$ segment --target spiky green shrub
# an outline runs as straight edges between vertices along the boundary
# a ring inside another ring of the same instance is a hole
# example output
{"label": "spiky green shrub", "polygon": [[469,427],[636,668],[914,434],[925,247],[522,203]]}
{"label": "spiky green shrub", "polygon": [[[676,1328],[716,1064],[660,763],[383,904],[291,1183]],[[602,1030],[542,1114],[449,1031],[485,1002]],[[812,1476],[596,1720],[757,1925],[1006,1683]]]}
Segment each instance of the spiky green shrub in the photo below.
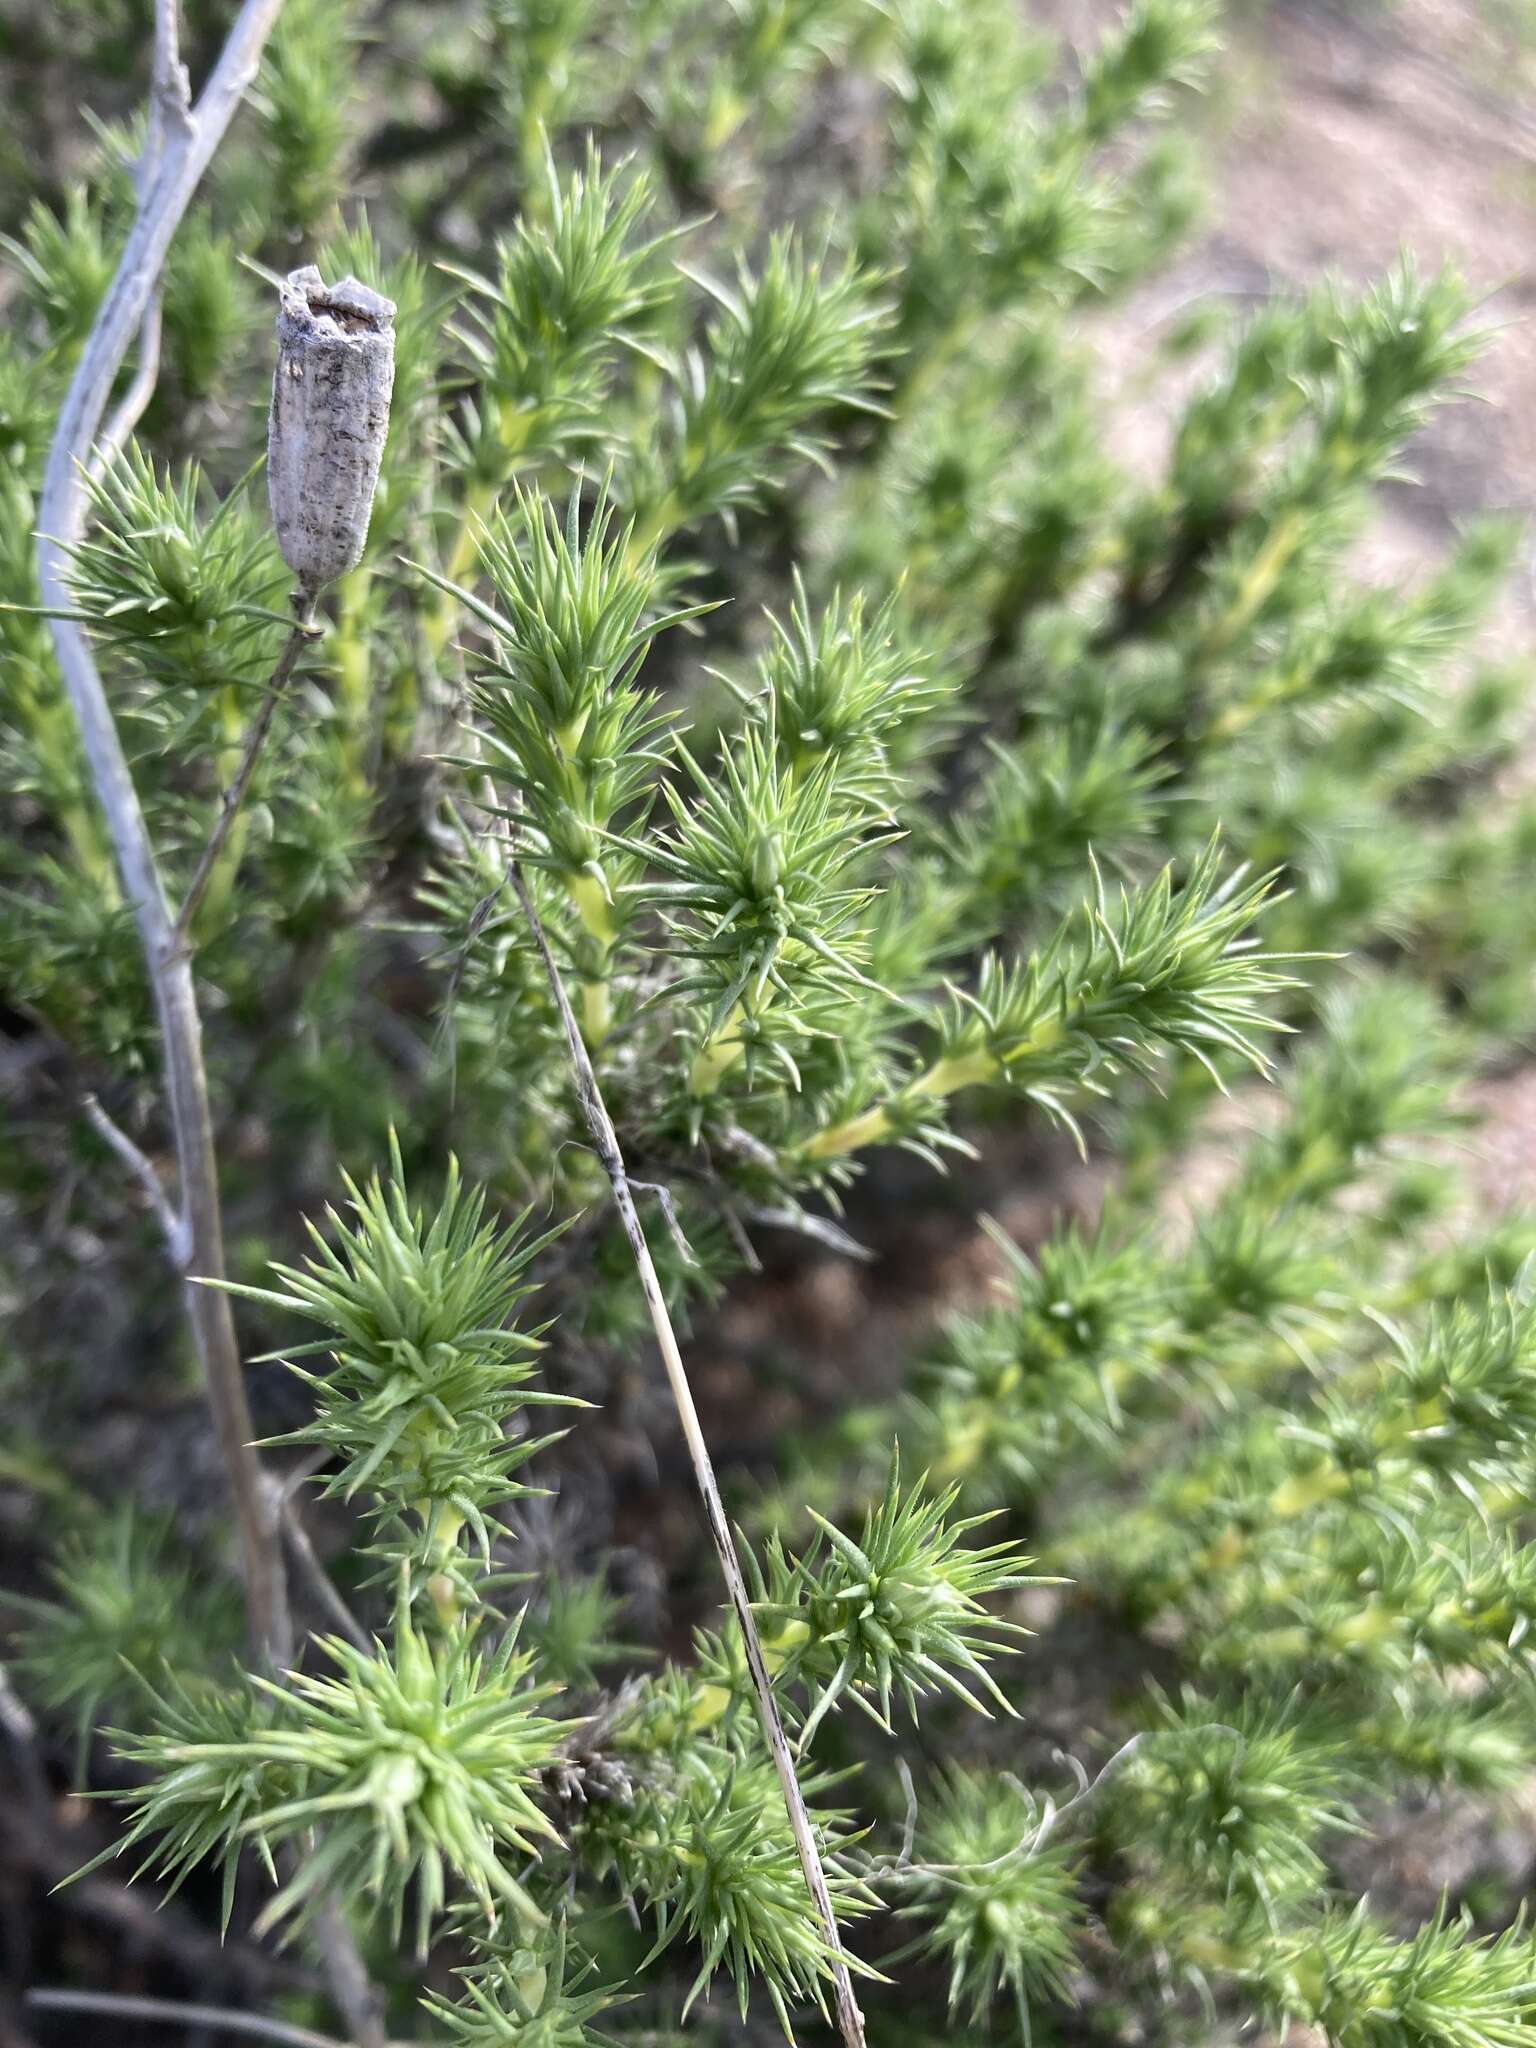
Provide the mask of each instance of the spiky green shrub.
{"label": "spiky green shrub", "polygon": [[[19,1601],[5,1723],[21,1771],[66,1732],[115,1814],[82,1899],[128,1875],[323,1963],[352,1941],[384,2004],[356,2037],[508,2045],[815,2036],[835,2022],[837,1950],[812,1901],[751,1682],[759,1642],[871,2040],[1196,2039],[1296,2024],[1344,2048],[1536,2048],[1536,1953],[1492,1857],[1431,1862],[1426,1896],[1380,1843],[1518,1788],[1532,1736],[1534,1233],[1463,1200],[1465,1079],[1516,1051],[1529,1024],[1531,808],[1500,790],[1522,715],[1518,675],[1479,664],[1476,636],[1515,536],[1479,525],[1412,589],[1362,584],[1350,551],[1419,430],[1476,370],[1469,299],[1451,275],[1322,286],[1146,343],[1154,392],[1199,348],[1151,474],[1123,467],[1097,380],[1096,317],[1156,268],[1189,220],[1188,135],[1214,47],[1202,0],[1140,0],[1079,63],[1025,30],[1010,0],[491,3],[368,14],[291,0],[254,91],[169,255],[159,387],[133,441],[98,474],[69,576],[173,893],[187,889],[256,718],[271,732],[191,921],[238,1316],[300,1631],[290,1667],[234,1655],[225,1519],[160,1435],[184,1388],[179,1310],[94,1091],[158,1170],[168,1142],[153,995],[32,582],[38,487],[52,424],[128,225],[136,131],[115,126],[12,210],[0,351],[3,994],[36,1089],[1,1166],[17,1366],[0,1369]],[[311,260],[396,302],[397,382],[370,539],[274,706],[286,583],[255,474],[270,350],[260,273]],[[562,1020],[563,991],[628,1168],[739,1522],[752,1630],[720,1598],[653,1363],[653,1325]],[[1024,1171],[1050,1215],[976,1241],[994,1281],[919,1328],[847,1318],[820,1361],[765,1308],[840,1275],[877,1319],[914,1231],[945,1241]],[[113,109],[131,25],[69,8],[39,30]],[[842,103],[869,108],[858,176],[826,137]],[[313,1969],[276,1961],[286,2000],[330,2025]],[[140,1407],[125,1453],[100,1419]]]}

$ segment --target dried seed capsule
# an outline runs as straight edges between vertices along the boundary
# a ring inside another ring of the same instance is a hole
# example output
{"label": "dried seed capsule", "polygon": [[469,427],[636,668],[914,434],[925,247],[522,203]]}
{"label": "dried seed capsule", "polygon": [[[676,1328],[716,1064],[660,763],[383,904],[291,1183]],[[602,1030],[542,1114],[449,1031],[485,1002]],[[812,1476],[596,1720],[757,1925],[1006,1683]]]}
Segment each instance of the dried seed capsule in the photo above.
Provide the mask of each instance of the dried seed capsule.
{"label": "dried seed capsule", "polygon": [[314,266],[291,272],[283,283],[277,327],[278,353],[269,419],[268,474],[270,504],[281,554],[308,599],[356,565],[363,551],[386,434],[394,373],[394,304],[350,277],[328,288]]}

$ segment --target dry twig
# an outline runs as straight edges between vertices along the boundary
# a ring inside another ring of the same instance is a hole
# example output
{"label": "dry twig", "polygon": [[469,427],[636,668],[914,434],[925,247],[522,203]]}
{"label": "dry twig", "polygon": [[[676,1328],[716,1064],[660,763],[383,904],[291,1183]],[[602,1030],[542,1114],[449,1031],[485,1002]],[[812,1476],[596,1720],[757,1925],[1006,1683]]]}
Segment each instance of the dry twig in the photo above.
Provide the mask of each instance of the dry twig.
{"label": "dry twig", "polygon": [[[282,0],[246,0],[195,107],[184,106],[175,91],[157,93],[163,131],[153,177],[145,182],[119,265],[77,362],[50,448],[39,508],[38,576],[59,665],[142,943],[160,1026],[170,1111],[175,1131],[188,1272],[216,1280],[224,1274],[223,1244],[211,1121],[191,965],[179,940],[139,801],[89,642],[73,613],[66,576],[69,551],[84,530],[88,507],[87,471],[117,372],[156,292],[171,239],[251,79]],[[233,1497],[252,1632],[264,1655],[279,1666],[292,1655],[279,1538],[264,1505],[229,1298],[216,1289],[188,1287],[187,1304]],[[156,16],[156,84],[177,76],[174,6],[158,0]]]}
{"label": "dry twig", "polygon": [[[283,0],[245,0],[195,105],[180,62],[176,0],[156,0],[152,112],[135,213],[116,271],[76,364],[50,447],[39,506],[38,572],[57,658],[140,938],[160,1028],[168,1101],[177,1148],[179,1205],[174,1246],[185,1251],[186,1301],[232,1498],[251,1633],[261,1658],[279,1670],[291,1660],[293,1648],[280,1533],[258,1460],[229,1298],[221,1288],[192,1284],[224,1277],[224,1244],[214,1141],[191,960],[168,899],[124,750],[89,643],[71,606],[67,577],[68,554],[85,529],[92,463],[110,458],[146,403],[158,368],[156,298],[172,238],[253,77]],[[378,2006],[344,1921],[332,1910],[319,1919],[316,1931],[336,2000],[361,2048],[384,2048]],[[102,419],[135,332],[141,337],[140,372],[103,436]]]}
{"label": "dry twig", "polygon": [[189,1248],[184,1220],[177,1211],[154,1164],[128,1134],[110,1117],[94,1094],[88,1093],[82,1097],[81,1105],[88,1122],[138,1182],[148,1201],[164,1236],[168,1256],[178,1272],[185,1272]]}
{"label": "dry twig", "polygon": [[205,2028],[254,2036],[292,2048],[345,2048],[345,2044],[306,2028],[262,2016],[196,2004],[144,1997],[57,1989],[35,1989],[26,1994],[26,2004],[38,2010],[90,2013],[120,2020],[162,2021],[185,2026],[188,2030]]}

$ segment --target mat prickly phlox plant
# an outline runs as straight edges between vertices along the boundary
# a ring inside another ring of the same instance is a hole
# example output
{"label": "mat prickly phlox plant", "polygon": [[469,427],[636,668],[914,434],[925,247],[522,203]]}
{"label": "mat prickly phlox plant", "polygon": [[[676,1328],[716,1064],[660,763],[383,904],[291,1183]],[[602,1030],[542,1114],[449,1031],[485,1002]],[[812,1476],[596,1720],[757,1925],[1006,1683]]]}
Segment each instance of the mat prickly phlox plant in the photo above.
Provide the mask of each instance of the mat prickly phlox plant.
{"label": "mat prickly phlox plant", "polygon": [[[96,116],[70,147],[23,105],[37,177],[4,206],[0,506],[6,1152],[3,1753],[24,1825],[0,1866],[40,1902],[28,1982],[51,2026],[83,1996],[202,2027],[237,2009],[373,2048],[389,2043],[1191,2041],[1299,2030],[1343,2048],[1536,2048],[1536,1950],[1486,1819],[1521,1828],[1536,1638],[1536,1230],[1470,1199],[1470,1080],[1518,1057],[1531,1020],[1530,806],[1509,779],[1524,679],[1478,640],[1520,536],[1489,519],[1403,588],[1363,579],[1356,544],[1438,410],[1477,382],[1477,313],[1456,277],[1414,265],[1142,329],[1162,455],[1130,466],[1099,358],[1107,310],[1158,270],[1198,208],[1199,101],[1220,60],[1205,0],[1137,0],[1084,52],[1059,51],[1001,0],[319,5],[239,9],[116,8],[38,19],[39,63],[68,63]],[[973,1286],[913,1264],[964,1236]],[[807,1301],[858,1300],[818,1346]]]}

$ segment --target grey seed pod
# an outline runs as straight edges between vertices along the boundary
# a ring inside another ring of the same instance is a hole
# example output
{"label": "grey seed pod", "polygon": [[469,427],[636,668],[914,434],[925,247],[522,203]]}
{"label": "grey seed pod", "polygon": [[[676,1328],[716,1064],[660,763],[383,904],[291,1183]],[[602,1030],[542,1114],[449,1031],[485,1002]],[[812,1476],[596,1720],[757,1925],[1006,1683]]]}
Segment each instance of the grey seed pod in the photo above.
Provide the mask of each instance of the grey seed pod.
{"label": "grey seed pod", "polygon": [[281,554],[308,599],[358,564],[364,547],[387,429],[394,374],[394,304],[350,277],[328,288],[313,265],[292,271],[283,283],[277,326],[278,352],[269,418],[268,481],[271,510]]}

